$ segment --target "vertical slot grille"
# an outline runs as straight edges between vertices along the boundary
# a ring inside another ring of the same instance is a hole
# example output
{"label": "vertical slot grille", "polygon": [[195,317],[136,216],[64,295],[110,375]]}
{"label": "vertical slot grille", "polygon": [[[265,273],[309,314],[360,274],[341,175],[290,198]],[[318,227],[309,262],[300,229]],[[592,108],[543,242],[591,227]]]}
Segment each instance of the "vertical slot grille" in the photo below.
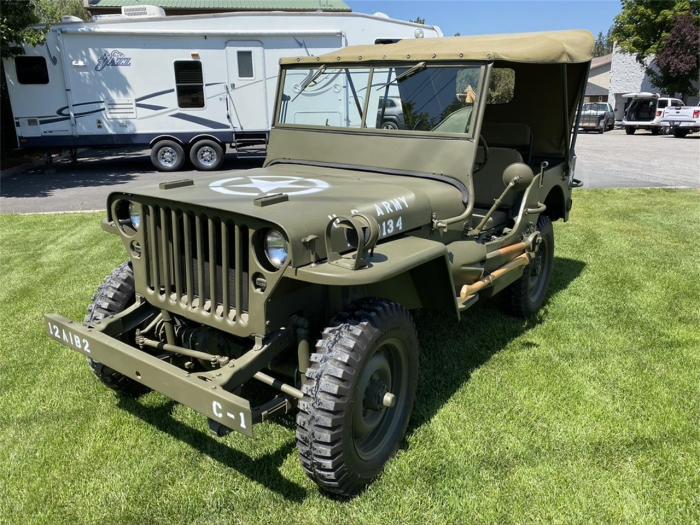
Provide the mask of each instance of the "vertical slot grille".
{"label": "vertical slot grille", "polygon": [[210,314],[218,318],[240,319],[240,314],[248,311],[248,267],[247,250],[248,228],[230,220],[161,206],[149,205],[144,207],[145,221],[145,266],[147,270],[147,286],[163,301],[168,301],[190,309]]}

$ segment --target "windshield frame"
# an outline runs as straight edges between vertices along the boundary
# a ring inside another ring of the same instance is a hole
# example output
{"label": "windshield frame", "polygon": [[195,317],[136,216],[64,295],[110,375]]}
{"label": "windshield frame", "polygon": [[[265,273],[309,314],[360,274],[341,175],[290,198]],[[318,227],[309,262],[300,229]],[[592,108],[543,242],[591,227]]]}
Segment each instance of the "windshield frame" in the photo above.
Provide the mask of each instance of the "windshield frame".
{"label": "windshield frame", "polygon": [[[312,64],[306,63],[282,65],[278,79],[277,89],[274,112],[273,128],[307,130],[337,133],[347,133],[394,137],[408,137],[442,139],[474,140],[477,118],[481,114],[480,109],[486,98],[482,96],[487,73],[487,67],[490,62],[480,61],[436,61],[427,63],[425,69],[433,68],[462,67],[479,67],[479,96],[470,117],[469,131],[465,133],[456,133],[422,130],[388,130],[380,128],[370,128],[364,127],[354,128],[339,126],[325,126],[310,124],[296,124],[279,122],[282,109],[282,99],[287,71],[298,69],[314,69],[322,67],[344,69],[369,69],[368,83],[365,89],[371,88],[375,69],[391,68],[393,67],[410,68],[415,66],[422,61],[411,62],[401,61],[381,61],[383,62],[333,63],[322,63]],[[369,97],[366,97],[363,105],[362,126],[366,125]]]}

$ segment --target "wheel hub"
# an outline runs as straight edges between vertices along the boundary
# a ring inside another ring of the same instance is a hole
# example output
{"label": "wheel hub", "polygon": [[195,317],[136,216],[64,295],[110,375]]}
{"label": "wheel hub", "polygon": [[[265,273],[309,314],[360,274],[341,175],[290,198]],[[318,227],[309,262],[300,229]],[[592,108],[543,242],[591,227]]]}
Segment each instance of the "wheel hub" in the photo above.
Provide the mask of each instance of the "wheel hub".
{"label": "wheel hub", "polygon": [[177,158],[177,154],[173,148],[167,147],[162,147],[159,152],[159,159],[162,164],[167,166],[171,166],[175,164]]}

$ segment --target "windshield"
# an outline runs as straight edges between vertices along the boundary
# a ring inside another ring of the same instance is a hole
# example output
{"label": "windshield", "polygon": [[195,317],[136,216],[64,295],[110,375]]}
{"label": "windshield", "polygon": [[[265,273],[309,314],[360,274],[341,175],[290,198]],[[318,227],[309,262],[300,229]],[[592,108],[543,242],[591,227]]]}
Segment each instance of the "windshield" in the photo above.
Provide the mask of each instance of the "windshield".
{"label": "windshield", "polygon": [[583,105],[583,110],[586,111],[598,111],[603,112],[607,111],[607,105],[603,103],[588,103]]}
{"label": "windshield", "polygon": [[320,127],[361,128],[426,132],[469,134],[472,123],[472,113],[479,95],[481,66],[428,66],[424,63],[397,66],[292,68],[285,71],[281,106],[278,117],[278,124],[308,125]]}

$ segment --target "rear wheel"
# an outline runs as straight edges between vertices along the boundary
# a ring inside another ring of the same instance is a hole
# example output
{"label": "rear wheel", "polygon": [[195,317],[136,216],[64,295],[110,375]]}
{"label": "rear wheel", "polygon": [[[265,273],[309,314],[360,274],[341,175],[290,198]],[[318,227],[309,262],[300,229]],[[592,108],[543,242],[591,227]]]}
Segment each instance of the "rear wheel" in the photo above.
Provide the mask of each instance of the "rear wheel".
{"label": "rear wheel", "polygon": [[303,388],[304,398],[300,401],[297,419],[297,443],[302,465],[308,476],[327,492],[344,497],[353,496],[379,475],[384,465],[394,453],[405,433],[414,402],[417,377],[419,348],[415,326],[409,313],[398,304],[384,300],[369,300],[357,304],[351,311],[339,315],[323,333],[311,358],[312,365],[306,373],[307,381]]}
{"label": "rear wheel", "polygon": [[673,130],[673,133],[674,137],[679,138],[684,138],[689,134],[688,130],[679,129],[677,128]]}
{"label": "rear wheel", "polygon": [[547,296],[554,259],[554,237],[552,223],[549,217],[543,215],[539,217],[537,227],[540,234],[540,242],[537,247],[533,258],[520,278],[503,291],[504,305],[510,313],[519,317],[527,317],[537,312],[544,303]]}
{"label": "rear wheel", "polygon": [[220,144],[213,140],[208,139],[204,139],[195,143],[190,150],[190,160],[196,170],[207,171],[214,170],[219,168],[223,162],[224,158],[224,150]]}
{"label": "rear wheel", "polygon": [[635,133],[636,129],[635,127],[631,126],[626,126],[625,129],[626,134],[628,135],[632,135]]}
{"label": "rear wheel", "polygon": [[650,130],[652,135],[659,135],[661,130],[658,128],[653,128]]}
{"label": "rear wheel", "polygon": [[[85,326],[94,327],[97,322],[102,321],[124,310],[135,302],[135,287],[133,269],[130,263],[126,263],[114,270],[114,271],[98,289],[93,298],[93,302],[88,308],[88,313],[84,321]],[[119,393],[135,397],[150,391],[147,387],[123,375],[100,363],[88,358],[89,364],[94,374],[109,388]]]}
{"label": "rear wheel", "polygon": [[399,128],[397,123],[393,121],[389,120],[387,120],[382,123],[382,129],[393,130],[398,130]]}
{"label": "rear wheel", "polygon": [[152,147],[151,154],[151,160],[154,166],[160,171],[175,171],[179,170],[183,167],[185,160],[185,152],[182,146],[173,140],[161,140]]}

